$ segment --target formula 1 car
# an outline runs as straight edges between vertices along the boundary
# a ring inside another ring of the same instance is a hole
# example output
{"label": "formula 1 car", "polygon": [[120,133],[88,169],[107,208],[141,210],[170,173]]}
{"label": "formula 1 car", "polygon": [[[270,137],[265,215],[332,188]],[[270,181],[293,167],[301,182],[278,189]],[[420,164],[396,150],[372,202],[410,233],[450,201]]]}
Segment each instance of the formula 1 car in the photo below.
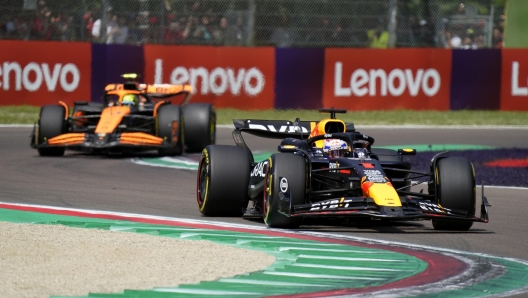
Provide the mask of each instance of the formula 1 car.
{"label": "formula 1 car", "polygon": [[[104,103],[76,102],[71,110],[63,101],[56,105],[46,105],[41,108],[39,120],[35,123],[31,138],[31,146],[37,149],[41,156],[62,156],[66,149],[105,153],[156,150],[163,156],[180,155],[184,152],[199,152],[206,146],[215,143],[216,133],[216,114],[211,104],[199,103],[189,103],[192,95],[191,85],[147,84],[135,82],[138,74],[124,74],[123,77],[129,81],[123,84],[110,84],[105,87],[104,96]],[[179,106],[162,99],[175,96],[184,96]]]}
{"label": "formula 1 car", "polygon": [[[278,228],[298,228],[305,217],[317,217],[354,219],[411,220],[424,219],[431,220],[435,229],[444,230],[469,230],[474,222],[488,222],[487,199],[482,193],[481,216],[476,218],[476,188],[473,164],[464,157],[449,156],[445,152],[438,154],[432,159],[429,172],[412,171],[410,162],[404,161],[403,156],[417,154],[415,149],[392,150],[381,148],[373,148],[374,138],[356,131],[352,123],[346,124],[335,117],[336,113],[345,113],[347,110],[321,109],[330,114],[330,118],[319,121],[234,120],[233,136],[236,146],[210,145],[203,150],[198,172],[197,187],[197,199],[199,210],[204,216],[262,216],[267,227]],[[242,132],[264,137],[283,139],[278,147],[279,152],[260,162],[254,162],[252,153],[242,138]],[[411,187],[421,183],[427,183],[428,193],[411,192]],[[251,199],[253,207],[247,208]]]}

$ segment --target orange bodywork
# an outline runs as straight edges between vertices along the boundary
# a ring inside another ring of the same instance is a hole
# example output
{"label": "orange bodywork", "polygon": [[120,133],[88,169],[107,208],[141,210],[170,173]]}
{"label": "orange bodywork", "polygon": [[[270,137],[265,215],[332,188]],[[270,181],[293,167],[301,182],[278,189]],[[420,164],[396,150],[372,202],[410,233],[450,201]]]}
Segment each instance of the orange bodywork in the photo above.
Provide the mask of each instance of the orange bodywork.
{"label": "orange bodywork", "polygon": [[85,137],[85,133],[67,133],[49,139],[48,142],[49,145],[65,145],[65,146],[81,144],[84,143]]}
{"label": "orange bodywork", "polygon": [[138,132],[130,132],[128,133],[122,133],[120,138],[119,143],[123,144],[138,145],[160,145],[163,143],[163,139],[146,133]]}
{"label": "orange bodywork", "polygon": [[68,105],[64,102],[62,101],[57,102],[65,108],[65,119],[67,119],[69,114],[69,109]]}
{"label": "orange bodywork", "polygon": [[107,133],[112,133],[115,129],[121,122],[124,116],[130,114],[130,108],[125,106],[116,106],[114,107],[109,107],[105,108],[101,114],[101,117],[95,131],[96,134]]}
{"label": "orange bodywork", "polygon": [[136,90],[129,90],[129,88],[125,89],[125,84],[108,84],[105,88],[106,94],[117,94],[121,100],[123,95],[128,94],[146,94],[152,97],[163,98],[174,96],[181,94],[185,94],[186,95],[184,99],[179,105],[186,105],[190,100],[192,95],[193,89],[191,85],[187,84],[183,84],[179,85],[175,84],[149,84],[131,83],[136,85]]}
{"label": "orange bodywork", "polygon": [[[137,84],[138,93],[153,95],[169,95],[167,96],[176,95],[182,93],[191,93],[193,90],[192,86],[188,84],[177,85],[169,84]],[[124,90],[124,84],[108,84],[105,88],[105,92],[116,91],[123,91],[130,92],[135,90]]]}

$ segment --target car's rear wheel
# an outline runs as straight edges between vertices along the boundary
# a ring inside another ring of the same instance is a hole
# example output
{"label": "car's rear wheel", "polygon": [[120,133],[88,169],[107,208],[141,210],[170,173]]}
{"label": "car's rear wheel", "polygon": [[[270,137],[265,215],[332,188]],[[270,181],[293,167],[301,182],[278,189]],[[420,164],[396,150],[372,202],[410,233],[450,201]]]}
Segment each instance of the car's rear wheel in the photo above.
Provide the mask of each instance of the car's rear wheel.
{"label": "car's rear wheel", "polygon": [[199,210],[203,215],[210,216],[242,216],[248,204],[249,200],[248,190],[250,171],[250,157],[248,151],[243,148],[237,146],[215,145],[210,145],[203,149],[198,171],[197,190],[197,198]]}
{"label": "car's rear wheel", "polygon": [[[64,133],[66,129],[66,125],[65,116],[66,111],[64,107],[60,105],[46,105],[41,108],[39,122],[38,130],[36,136],[37,144],[40,145],[52,138]],[[44,147],[38,148],[39,156],[63,156],[65,151],[65,147]]]}
{"label": "car's rear wheel", "polygon": [[183,128],[181,120],[181,110],[179,106],[173,105],[162,105],[157,112],[156,125],[157,132],[156,133],[157,137],[163,138],[166,142],[170,142],[172,146],[158,149],[158,153],[162,156],[174,156],[181,155],[183,151]]}
{"label": "car's rear wheel", "polygon": [[289,217],[279,212],[279,204],[280,196],[289,191],[292,206],[304,203],[306,194],[306,162],[302,156],[289,153],[278,153],[273,155],[269,158],[268,165],[268,170],[265,178],[263,210],[264,216],[264,220],[267,226],[273,228],[286,228],[290,229],[299,227],[302,222],[302,217]]}
{"label": "car's rear wheel", "polygon": [[211,104],[201,103],[194,103],[183,106],[184,129],[185,139],[185,150],[190,153],[195,152],[200,152],[208,145],[215,144],[216,138],[216,114]]}
{"label": "car's rear wheel", "polygon": [[[467,217],[472,217],[475,215],[476,203],[476,191],[474,171],[473,166],[470,161],[463,157],[446,157],[438,161],[435,174],[436,192],[437,203],[445,208],[458,210],[467,212]],[[469,230],[474,222],[470,221],[441,220],[432,220],[433,227],[438,230],[458,230],[462,231]]]}

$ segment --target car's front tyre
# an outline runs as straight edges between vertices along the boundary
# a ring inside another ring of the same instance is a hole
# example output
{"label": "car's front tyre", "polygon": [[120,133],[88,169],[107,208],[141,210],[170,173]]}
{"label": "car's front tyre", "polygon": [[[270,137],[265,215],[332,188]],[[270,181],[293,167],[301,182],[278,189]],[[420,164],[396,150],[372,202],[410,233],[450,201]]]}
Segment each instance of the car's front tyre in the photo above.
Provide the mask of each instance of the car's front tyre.
{"label": "car's front tyre", "polygon": [[199,211],[206,216],[242,216],[246,209],[249,201],[248,189],[250,172],[250,159],[249,152],[242,147],[221,145],[210,145],[203,149],[198,171],[197,188],[197,199]]}
{"label": "car's front tyre", "polygon": [[[467,212],[467,217],[474,217],[476,208],[476,192],[474,168],[470,161],[463,157],[447,157],[439,160],[435,171],[436,195],[437,204],[445,208],[451,209],[455,209]],[[457,230],[462,231],[469,230],[473,223],[472,221],[440,220],[432,220],[433,227],[437,230]]]}
{"label": "car's front tyre", "polygon": [[200,152],[208,145],[215,144],[216,138],[216,114],[211,104],[201,103],[193,103],[183,106],[184,129],[185,139],[185,151],[191,153]]}
{"label": "car's front tyre", "polygon": [[268,227],[275,228],[282,228],[289,229],[298,228],[302,222],[302,217],[289,217],[279,212],[279,203],[281,192],[289,191],[292,206],[304,203],[306,194],[306,163],[303,156],[290,153],[278,153],[273,155],[269,158],[268,165],[268,170],[265,179],[263,209],[264,221]]}
{"label": "car's front tyre", "polygon": [[[66,111],[64,107],[60,105],[46,105],[41,108],[40,113],[38,129],[36,137],[37,145],[40,145],[52,138],[60,135],[64,133],[66,129],[66,120],[65,122]],[[63,156],[65,152],[65,147],[44,147],[38,148],[39,156]]]}

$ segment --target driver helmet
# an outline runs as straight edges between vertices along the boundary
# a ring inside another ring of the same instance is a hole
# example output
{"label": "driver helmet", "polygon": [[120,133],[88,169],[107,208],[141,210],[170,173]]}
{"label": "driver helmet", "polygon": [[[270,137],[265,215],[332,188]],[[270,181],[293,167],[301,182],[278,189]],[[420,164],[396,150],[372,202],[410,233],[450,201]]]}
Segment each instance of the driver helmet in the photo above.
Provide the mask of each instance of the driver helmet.
{"label": "driver helmet", "polygon": [[335,157],[340,157],[344,156],[349,153],[349,149],[347,144],[348,143],[343,140],[337,139],[325,139],[323,145],[323,149],[324,155],[332,158]]}
{"label": "driver helmet", "polygon": [[125,106],[135,106],[139,103],[139,99],[138,99],[137,95],[133,94],[125,94],[122,99],[121,104]]}

